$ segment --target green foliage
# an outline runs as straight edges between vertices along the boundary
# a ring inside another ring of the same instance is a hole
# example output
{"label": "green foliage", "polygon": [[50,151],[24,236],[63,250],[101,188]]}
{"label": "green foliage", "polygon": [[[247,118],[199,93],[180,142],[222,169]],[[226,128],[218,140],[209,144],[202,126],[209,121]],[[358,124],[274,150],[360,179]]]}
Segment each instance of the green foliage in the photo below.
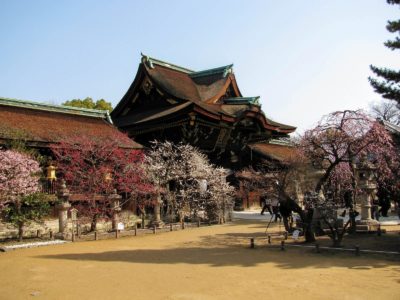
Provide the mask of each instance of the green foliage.
{"label": "green foliage", "polygon": [[32,222],[40,222],[44,216],[48,215],[50,207],[48,195],[41,193],[35,193],[28,195],[24,196],[18,201],[8,204],[4,211],[6,220],[11,223],[18,227],[28,224]]}
{"label": "green foliage", "polygon": [[102,99],[98,99],[100,100],[97,100],[95,105],[95,109],[101,110],[105,110],[112,111],[113,108],[112,107],[111,103],[106,101],[107,100]]}
{"label": "green foliage", "polygon": [[36,160],[42,165],[47,165],[49,158],[42,155],[38,149],[31,147],[27,146],[27,141],[32,139],[31,135],[22,129],[16,128],[10,128],[0,125],[0,135],[6,138],[4,145],[4,148],[14,150],[18,152],[27,154]]}
{"label": "green foliage", "polygon": [[[379,68],[371,65],[370,67],[373,73],[378,77],[383,79],[380,81],[369,76],[369,80],[371,85],[377,93],[381,94],[383,98],[396,101],[400,107],[400,71],[392,70],[385,68]],[[395,20],[393,21],[389,21],[386,27],[389,32],[394,33],[400,34],[400,20]],[[389,40],[384,43],[385,46],[392,50],[396,50],[400,49],[400,37],[398,36],[393,40]],[[387,0],[387,3],[393,5],[400,5],[400,0]]]}
{"label": "green foliage", "polygon": [[80,99],[75,99],[62,103],[62,105],[83,108],[87,108],[91,109],[104,110],[112,111],[112,107],[111,103],[103,99],[100,99],[95,102],[92,98],[88,97],[82,100]]}

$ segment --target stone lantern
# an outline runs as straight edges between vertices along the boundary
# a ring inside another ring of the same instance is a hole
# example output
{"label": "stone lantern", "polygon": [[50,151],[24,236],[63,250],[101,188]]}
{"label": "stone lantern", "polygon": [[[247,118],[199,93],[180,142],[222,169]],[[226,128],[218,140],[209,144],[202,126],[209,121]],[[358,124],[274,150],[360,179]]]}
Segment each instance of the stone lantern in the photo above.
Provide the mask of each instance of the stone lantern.
{"label": "stone lantern", "polygon": [[119,195],[117,193],[116,189],[114,189],[112,194],[110,195],[109,196],[110,201],[111,199],[113,213],[112,218],[112,229],[114,230],[118,230],[119,216],[119,212],[121,211],[120,202],[120,201],[122,197]]}
{"label": "stone lantern", "polygon": [[161,219],[161,211],[160,213],[162,202],[163,204],[162,197],[161,199],[162,192],[167,192],[160,189],[158,189],[156,196],[157,194],[157,196],[154,207],[154,216],[152,222],[151,220],[151,225],[156,227],[159,228],[163,226],[164,224],[164,223]]}
{"label": "stone lantern", "polygon": [[377,187],[375,180],[375,171],[376,167],[370,162],[365,160],[355,165],[357,186],[361,191],[359,197],[361,205],[361,219],[356,222],[358,230],[362,231],[371,230],[375,230],[379,224],[379,222],[371,218],[371,202],[374,194]]}
{"label": "stone lantern", "polygon": [[61,180],[61,183],[59,188],[57,191],[57,197],[59,202],[58,206],[59,216],[59,231],[58,236],[61,238],[65,238],[68,221],[68,210],[71,206],[71,205],[68,200],[69,200],[70,195],[69,191],[66,186],[65,180]]}

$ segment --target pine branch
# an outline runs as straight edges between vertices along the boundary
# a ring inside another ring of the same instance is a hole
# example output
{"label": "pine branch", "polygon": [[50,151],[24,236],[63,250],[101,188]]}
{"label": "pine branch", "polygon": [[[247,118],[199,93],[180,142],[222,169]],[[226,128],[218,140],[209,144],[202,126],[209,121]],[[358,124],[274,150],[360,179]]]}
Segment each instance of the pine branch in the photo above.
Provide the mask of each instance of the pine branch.
{"label": "pine branch", "polygon": [[388,25],[386,27],[387,30],[392,33],[399,31],[400,31],[400,20],[396,20],[394,21],[388,21]]}
{"label": "pine branch", "polygon": [[400,0],[387,0],[387,3],[390,4],[394,5],[395,4],[400,4]]}
{"label": "pine branch", "polygon": [[400,71],[397,71],[386,68],[379,68],[371,65],[370,68],[378,77],[381,77],[387,80],[388,81],[392,81],[392,83],[399,83],[400,81]]}
{"label": "pine branch", "polygon": [[394,100],[400,103],[400,89],[392,85],[377,81],[377,80],[370,77],[369,78],[370,84],[371,84],[375,91],[376,92],[382,95],[383,98]]}
{"label": "pine branch", "polygon": [[389,40],[384,43],[385,46],[392,50],[400,49],[400,38],[398,37],[396,37],[395,40]]}

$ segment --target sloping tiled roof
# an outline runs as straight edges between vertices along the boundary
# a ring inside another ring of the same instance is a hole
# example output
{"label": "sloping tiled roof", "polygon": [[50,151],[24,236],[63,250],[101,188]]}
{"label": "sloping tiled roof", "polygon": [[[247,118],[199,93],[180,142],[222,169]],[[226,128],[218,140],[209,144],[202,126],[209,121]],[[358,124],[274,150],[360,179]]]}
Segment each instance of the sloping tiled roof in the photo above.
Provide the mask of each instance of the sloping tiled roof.
{"label": "sloping tiled roof", "polygon": [[78,135],[86,135],[95,136],[99,138],[105,138],[118,136],[121,140],[121,145],[124,147],[140,149],[142,146],[128,138],[109,122],[108,112],[85,109],[78,109],[54,105],[43,104],[29,101],[23,101],[5,98],[0,98],[0,140],[19,139],[25,140],[29,143],[37,143],[43,146],[49,143],[57,142],[66,137]]}
{"label": "sloping tiled roof", "polygon": [[296,149],[291,146],[287,145],[276,144],[270,143],[257,143],[249,145],[252,150],[257,152],[264,156],[277,161],[283,162],[287,161],[295,155],[295,150]]}
{"label": "sloping tiled roof", "polygon": [[200,101],[201,99],[200,95],[194,83],[187,73],[181,72],[162,66],[155,65],[153,68],[146,67],[148,73],[157,85],[161,87],[164,91],[177,98],[184,100],[191,100]]}
{"label": "sloping tiled roof", "polygon": [[394,134],[400,135],[400,126],[394,124],[384,120],[380,120],[383,124],[386,129],[390,132]]}
{"label": "sloping tiled roof", "polygon": [[201,72],[194,72],[182,71],[176,68],[170,68],[170,64],[164,63],[165,64],[156,63],[151,60],[151,64],[145,62],[143,63],[147,72],[150,76],[164,91],[177,98],[184,100],[200,101],[205,102],[220,93],[225,92],[225,86],[232,80],[231,76],[226,76],[231,73],[227,73],[226,68],[218,68],[210,70],[206,70]]}
{"label": "sloping tiled roof", "polygon": [[0,97],[0,104],[10,106],[16,107],[27,108],[44,111],[51,112],[58,112],[68,114],[98,118],[102,118],[107,119],[111,124],[111,120],[109,116],[109,112],[105,110],[97,110],[93,109],[81,108],[69,106],[55,105],[46,103],[42,103],[24,100],[13,99],[9,98]]}
{"label": "sloping tiled roof", "polygon": [[153,120],[173,114],[182,110],[192,104],[191,102],[183,102],[185,103],[175,105],[171,107],[165,108],[157,108],[150,110],[141,112],[131,115],[125,117],[121,117],[116,120],[115,123],[116,126],[121,126],[121,127],[130,125],[137,124]]}
{"label": "sloping tiled roof", "polygon": [[[134,94],[134,90],[140,85],[140,83],[147,75],[161,91],[179,100],[179,102],[189,102],[195,104],[195,111],[200,111],[205,112],[211,117],[219,120],[224,119],[231,122],[236,122],[243,118],[249,117],[258,119],[265,128],[281,133],[286,134],[295,131],[296,127],[275,122],[265,117],[265,116],[258,101],[260,97],[243,97],[237,85],[235,77],[232,70],[233,65],[228,65],[223,67],[200,71],[198,72],[143,55],[135,80],[125,95],[112,112],[112,116],[117,120],[118,126],[121,126],[119,119],[124,119],[122,113],[125,107],[131,105],[132,98]],[[156,117],[162,117],[175,112],[175,108],[157,108]],[[227,98],[223,99],[228,89],[231,89],[231,95]],[[127,117],[136,119],[136,114]],[[138,117],[142,113],[137,113]]]}

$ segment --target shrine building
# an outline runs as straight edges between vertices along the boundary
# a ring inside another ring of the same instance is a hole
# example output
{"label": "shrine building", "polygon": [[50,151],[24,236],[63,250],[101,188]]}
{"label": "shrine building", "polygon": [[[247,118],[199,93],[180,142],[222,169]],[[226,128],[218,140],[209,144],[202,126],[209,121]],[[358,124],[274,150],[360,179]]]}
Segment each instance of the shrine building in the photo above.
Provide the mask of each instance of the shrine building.
{"label": "shrine building", "polygon": [[242,96],[231,65],[200,71],[195,71],[143,55],[135,79],[122,99],[111,113],[111,118],[116,126],[137,142],[148,147],[153,140],[188,143],[198,148],[207,155],[213,163],[232,169],[238,169],[253,164],[254,160],[267,157],[279,160],[287,151],[287,147],[279,143],[271,144],[270,141],[288,137],[296,128],[292,126],[279,123],[267,118],[261,108],[259,97],[252,97]]}
{"label": "shrine building", "polygon": [[0,147],[5,147],[16,142],[22,142],[28,147],[37,149],[43,154],[49,154],[48,148],[53,143],[59,142],[66,138],[80,135],[95,136],[100,139],[105,138],[119,137],[122,142],[123,147],[138,149],[143,148],[139,144],[125,137],[113,124],[108,112],[99,110],[72,107],[5,98],[0,98]]}

